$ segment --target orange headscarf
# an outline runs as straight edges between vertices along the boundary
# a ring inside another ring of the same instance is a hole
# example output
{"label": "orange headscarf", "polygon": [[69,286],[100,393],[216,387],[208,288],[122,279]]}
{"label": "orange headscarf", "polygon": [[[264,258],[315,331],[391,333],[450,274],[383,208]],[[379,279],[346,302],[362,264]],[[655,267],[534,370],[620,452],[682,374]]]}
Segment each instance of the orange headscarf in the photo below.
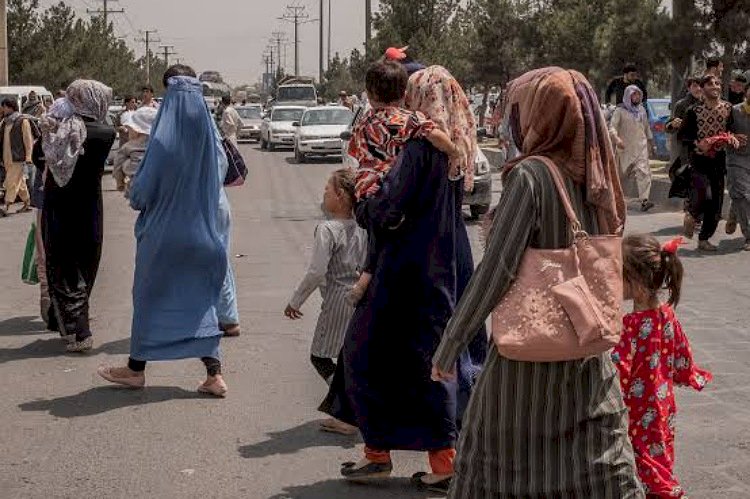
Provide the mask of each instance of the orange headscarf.
{"label": "orange headscarf", "polygon": [[580,72],[554,67],[549,67],[528,72],[509,84],[506,101],[513,138],[521,154],[505,166],[506,173],[526,157],[538,155],[545,156],[554,161],[563,175],[569,177],[577,184],[584,184],[587,202],[596,208],[600,232],[606,234],[621,234],[624,228],[626,207],[612,148],[597,96],[587,79]]}
{"label": "orange headscarf", "polygon": [[450,163],[451,177],[464,176],[464,187],[466,191],[472,191],[474,186],[474,166],[477,150],[476,123],[467,96],[458,82],[447,69],[441,66],[432,66],[411,75],[407,89],[405,106],[412,111],[418,111],[424,114],[449,136],[460,152],[458,161]]}

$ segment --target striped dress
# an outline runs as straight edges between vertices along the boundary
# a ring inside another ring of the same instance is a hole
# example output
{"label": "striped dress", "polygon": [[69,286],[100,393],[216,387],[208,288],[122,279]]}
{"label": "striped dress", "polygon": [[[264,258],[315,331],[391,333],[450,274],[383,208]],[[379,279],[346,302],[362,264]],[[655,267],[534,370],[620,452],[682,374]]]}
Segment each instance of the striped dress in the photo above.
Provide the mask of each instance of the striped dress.
{"label": "striped dress", "polygon": [[292,307],[299,310],[312,293],[319,288],[323,299],[311,348],[311,354],[316,357],[327,358],[337,358],[340,352],[348,325],[354,310],[346,298],[359,276],[358,272],[363,268],[367,249],[367,233],[359,227],[354,219],[334,219],[322,222],[316,227],[313,251],[307,272],[290,301]]}
{"label": "striped dress", "polygon": [[[484,369],[477,382],[464,419],[453,481],[449,497],[465,499],[530,498],[588,498],[607,499],[644,497],[637,479],[633,450],[628,438],[628,418],[615,368],[608,354],[577,361],[545,363],[517,362],[500,356],[496,348],[491,348]],[[435,366],[449,372],[471,338],[509,288],[527,246],[550,249],[568,246],[571,242],[569,225],[553,181],[543,164],[534,159],[519,164],[508,176],[489,237],[485,255],[462,298],[445,332],[441,345],[434,357]],[[584,227],[591,233],[596,233],[595,213],[584,206],[584,189],[568,181],[569,194]]]}

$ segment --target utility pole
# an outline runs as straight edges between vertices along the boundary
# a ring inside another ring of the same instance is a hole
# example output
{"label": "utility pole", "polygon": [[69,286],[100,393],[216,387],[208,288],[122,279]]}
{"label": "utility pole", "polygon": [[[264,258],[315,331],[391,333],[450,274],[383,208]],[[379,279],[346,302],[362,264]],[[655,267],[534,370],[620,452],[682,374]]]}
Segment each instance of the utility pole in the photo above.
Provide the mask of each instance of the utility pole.
{"label": "utility pole", "polygon": [[295,75],[299,75],[300,71],[299,66],[299,25],[305,23],[315,21],[309,19],[309,15],[305,11],[305,6],[292,5],[287,7],[287,12],[278,19],[294,23],[294,30],[295,66]]}
{"label": "utility pole", "polygon": [[172,45],[161,45],[160,47],[163,51],[164,58],[166,67],[168,68],[169,66],[169,59],[170,55],[176,55],[176,52],[174,52],[174,46]]}
{"label": "utility pole", "polygon": [[146,82],[150,84],[151,80],[150,69],[151,71],[151,56],[150,45],[153,43],[157,43],[162,40],[150,38],[152,34],[156,34],[159,30],[144,30],[144,38],[140,39],[136,39],[137,42],[145,43],[146,61]]}
{"label": "utility pole", "polygon": [[328,34],[327,41],[327,67],[330,68],[331,56],[331,39],[332,29],[331,24],[332,26],[332,9],[331,4],[332,0],[328,0],[328,31],[327,36]]}
{"label": "utility pole", "polygon": [[8,49],[7,26],[7,0],[0,0],[0,86],[7,86],[9,81],[8,68]]}
{"label": "utility pole", "polygon": [[324,75],[324,11],[324,0],[320,0],[319,5],[320,12],[319,13],[320,20],[319,25],[319,82],[323,83]]}
{"label": "utility pole", "polygon": [[263,61],[265,65],[265,71],[263,79],[263,87],[265,88],[266,92],[270,92],[271,86],[269,81],[269,77],[270,71],[269,67],[271,60],[271,56],[268,54],[263,54]]}
{"label": "utility pole", "polygon": [[108,6],[109,2],[115,2],[119,0],[101,0],[103,4],[103,8],[94,10],[87,9],[87,13],[91,15],[97,15],[102,14],[105,26],[108,26],[108,14],[124,14],[124,9],[111,10]]}
{"label": "utility pole", "polygon": [[369,59],[370,52],[371,48],[372,32],[372,0],[365,0],[365,13],[366,17],[365,24],[365,53],[367,58]]}
{"label": "utility pole", "polygon": [[272,33],[272,37],[271,42],[275,43],[276,47],[277,61],[277,71],[285,66],[282,63],[282,54],[281,50],[282,46],[286,41],[286,37],[285,33],[278,31]]}

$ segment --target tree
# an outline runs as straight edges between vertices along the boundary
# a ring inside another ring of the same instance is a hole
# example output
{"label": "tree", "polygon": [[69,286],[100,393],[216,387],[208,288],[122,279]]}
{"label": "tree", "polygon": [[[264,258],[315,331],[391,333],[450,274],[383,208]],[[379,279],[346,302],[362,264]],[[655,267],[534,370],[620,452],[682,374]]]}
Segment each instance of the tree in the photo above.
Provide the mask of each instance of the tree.
{"label": "tree", "polygon": [[[116,37],[111,24],[106,26],[102,18],[80,19],[66,3],[60,2],[42,11],[37,0],[9,0],[8,9],[9,71],[11,81],[15,84],[43,85],[52,91],[65,87],[76,78],[89,78],[99,80],[113,87],[115,94],[121,96],[136,92],[139,85],[145,82],[145,58],[137,59],[124,42]],[[164,62],[152,54],[151,83],[155,89],[161,89],[161,76],[166,69]]]}

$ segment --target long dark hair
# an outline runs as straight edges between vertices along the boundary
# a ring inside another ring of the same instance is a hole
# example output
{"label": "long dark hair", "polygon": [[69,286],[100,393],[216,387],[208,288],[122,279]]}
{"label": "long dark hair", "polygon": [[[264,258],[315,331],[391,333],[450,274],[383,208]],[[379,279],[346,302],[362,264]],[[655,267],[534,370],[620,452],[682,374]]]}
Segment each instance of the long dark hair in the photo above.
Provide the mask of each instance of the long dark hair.
{"label": "long dark hair", "polygon": [[676,307],[679,303],[684,270],[682,263],[676,252],[662,247],[658,240],[648,235],[639,234],[625,237],[623,241],[623,261],[624,279],[633,284],[638,284],[652,293],[652,297],[656,297],[661,289],[666,289],[669,293],[668,303]]}

